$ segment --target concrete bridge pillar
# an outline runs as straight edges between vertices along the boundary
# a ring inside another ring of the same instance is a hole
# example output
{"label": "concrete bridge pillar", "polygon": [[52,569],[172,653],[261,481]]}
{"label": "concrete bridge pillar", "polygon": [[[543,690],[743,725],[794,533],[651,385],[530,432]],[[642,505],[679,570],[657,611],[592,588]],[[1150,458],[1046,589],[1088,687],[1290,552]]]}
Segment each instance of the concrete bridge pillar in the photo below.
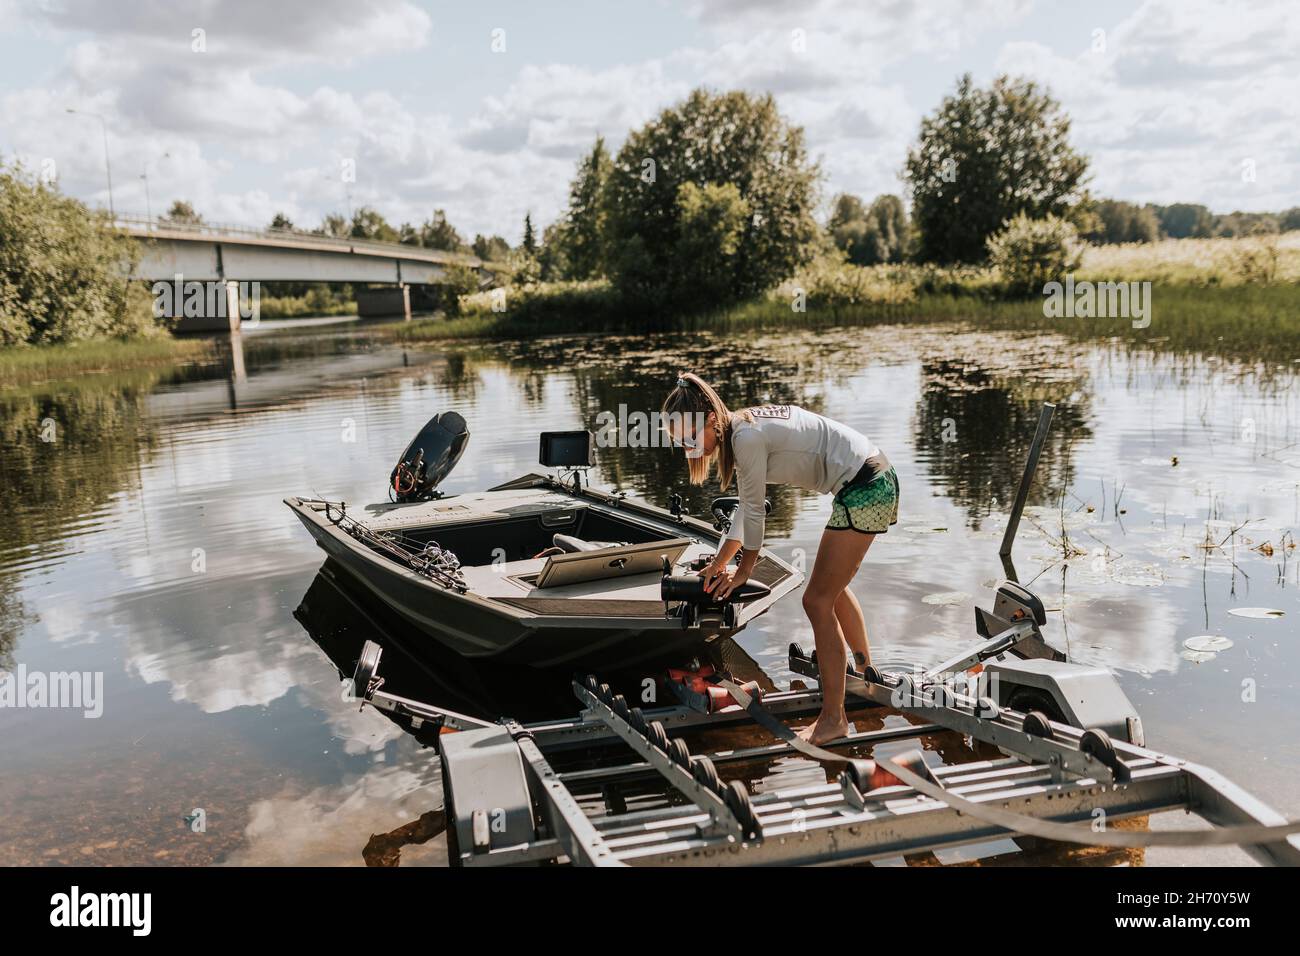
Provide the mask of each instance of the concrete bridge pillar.
{"label": "concrete bridge pillar", "polygon": [[409,284],[404,283],[397,287],[375,289],[355,288],[358,315],[363,318],[401,316],[406,322],[412,319],[411,297],[411,289]]}

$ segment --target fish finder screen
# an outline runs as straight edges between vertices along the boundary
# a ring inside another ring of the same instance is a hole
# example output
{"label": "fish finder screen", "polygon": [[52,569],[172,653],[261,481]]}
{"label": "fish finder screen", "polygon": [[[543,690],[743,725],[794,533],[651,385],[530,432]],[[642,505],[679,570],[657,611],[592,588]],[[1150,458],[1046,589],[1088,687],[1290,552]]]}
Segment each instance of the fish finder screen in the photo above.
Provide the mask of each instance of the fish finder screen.
{"label": "fish finder screen", "polygon": [[590,431],[548,432],[541,434],[539,460],[542,465],[549,467],[585,467],[593,464],[592,455],[593,436],[591,432]]}

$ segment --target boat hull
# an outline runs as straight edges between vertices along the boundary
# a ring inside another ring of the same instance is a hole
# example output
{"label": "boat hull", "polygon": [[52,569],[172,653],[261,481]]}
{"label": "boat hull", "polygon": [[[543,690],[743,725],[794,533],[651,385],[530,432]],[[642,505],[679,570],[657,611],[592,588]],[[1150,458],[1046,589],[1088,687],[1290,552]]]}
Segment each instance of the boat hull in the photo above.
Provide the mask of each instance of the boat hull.
{"label": "boat hull", "polygon": [[[402,641],[410,653],[419,653],[421,641],[434,641],[467,658],[494,659],[537,668],[622,668],[662,660],[665,655],[688,651],[718,637],[733,634],[764,609],[742,609],[735,629],[686,628],[679,617],[665,616],[665,605],[636,608],[633,616],[616,616],[600,612],[598,602],[587,602],[587,613],[528,613],[500,602],[452,590],[375,553],[332,521],[318,502],[292,498],[285,500],[324,552],[366,595],[381,603],[411,628],[410,639]],[[797,585],[798,580],[790,580],[781,593]],[[585,602],[564,602],[579,608]],[[790,571],[788,577],[798,578],[797,572]]]}

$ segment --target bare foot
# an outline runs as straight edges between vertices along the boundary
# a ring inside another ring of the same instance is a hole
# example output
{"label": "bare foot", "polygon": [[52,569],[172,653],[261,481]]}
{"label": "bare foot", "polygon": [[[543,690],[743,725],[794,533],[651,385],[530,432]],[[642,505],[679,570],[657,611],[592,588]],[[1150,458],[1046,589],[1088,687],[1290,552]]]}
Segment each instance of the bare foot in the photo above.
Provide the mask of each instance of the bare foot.
{"label": "bare foot", "polygon": [[820,745],[846,736],[849,729],[847,719],[845,715],[829,718],[823,713],[814,723],[797,731],[798,735],[803,739],[815,745]]}

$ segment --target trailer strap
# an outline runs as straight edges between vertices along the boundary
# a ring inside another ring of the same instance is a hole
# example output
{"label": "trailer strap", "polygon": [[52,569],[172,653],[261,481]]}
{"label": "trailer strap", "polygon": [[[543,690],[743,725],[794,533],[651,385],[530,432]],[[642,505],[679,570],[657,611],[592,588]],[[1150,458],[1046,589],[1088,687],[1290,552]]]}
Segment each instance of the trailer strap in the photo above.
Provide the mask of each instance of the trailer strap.
{"label": "trailer strap", "polygon": [[1300,831],[1300,820],[1277,825],[1248,825],[1189,831],[1137,831],[1093,830],[1091,824],[1065,824],[1018,813],[966,799],[926,779],[899,762],[883,757],[877,758],[877,764],[919,792],[943,803],[958,812],[1017,833],[1057,841],[1112,848],[1191,847],[1219,845],[1249,845],[1273,843]]}
{"label": "trailer strap", "polygon": [[848,762],[854,758],[816,745],[806,740],[762,706],[760,700],[750,695],[737,683],[720,675],[713,675],[705,679],[727,691],[731,696],[756,722],[797,751],[813,759],[823,762]]}

